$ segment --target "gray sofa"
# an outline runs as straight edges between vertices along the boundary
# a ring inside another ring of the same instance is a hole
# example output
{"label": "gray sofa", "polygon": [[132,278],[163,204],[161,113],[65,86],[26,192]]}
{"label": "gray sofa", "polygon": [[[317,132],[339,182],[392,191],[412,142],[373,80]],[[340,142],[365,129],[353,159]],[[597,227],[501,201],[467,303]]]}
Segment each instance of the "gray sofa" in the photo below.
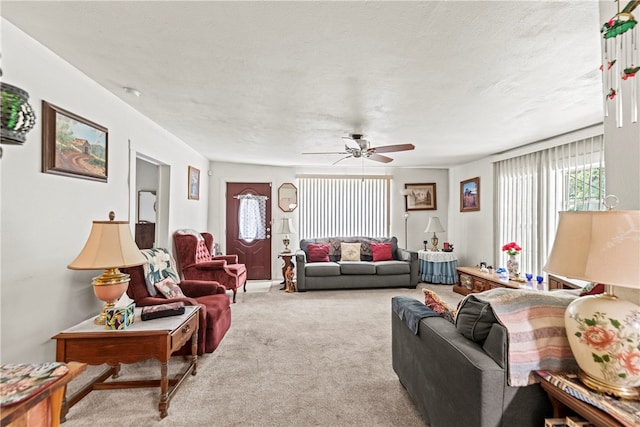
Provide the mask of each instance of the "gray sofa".
{"label": "gray sofa", "polygon": [[[297,290],[301,292],[309,290],[396,287],[415,288],[419,281],[419,265],[417,252],[398,248],[396,237],[384,238],[354,237],[329,237],[331,238],[305,239],[300,241],[300,248],[296,253],[296,282]],[[309,252],[308,247],[310,243],[330,244],[329,262],[307,262]],[[361,243],[361,261],[340,261],[340,246],[341,242],[350,243]],[[373,262],[370,243],[387,243],[391,243],[393,260]]]}
{"label": "gray sofa", "polygon": [[539,427],[544,425],[544,418],[552,416],[552,408],[546,394],[538,384],[521,387],[510,387],[507,382],[507,330],[499,323],[485,322],[483,327],[489,332],[483,344],[464,337],[455,325],[439,316],[422,318],[417,316],[418,333],[414,334],[409,324],[396,313],[398,308],[403,311],[402,316],[414,314],[426,306],[419,301],[408,302],[409,298],[395,297],[392,301],[392,365],[400,381],[426,422],[431,427],[463,426],[468,427]]}

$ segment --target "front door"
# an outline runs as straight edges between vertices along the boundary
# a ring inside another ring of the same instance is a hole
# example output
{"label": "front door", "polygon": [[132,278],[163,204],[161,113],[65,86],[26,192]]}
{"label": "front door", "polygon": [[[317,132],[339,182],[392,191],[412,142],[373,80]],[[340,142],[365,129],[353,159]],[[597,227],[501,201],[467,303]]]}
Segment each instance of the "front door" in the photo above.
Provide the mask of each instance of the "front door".
{"label": "front door", "polygon": [[226,194],[226,246],[228,254],[238,254],[239,262],[245,264],[247,269],[247,279],[252,280],[271,280],[271,183],[227,183]]}

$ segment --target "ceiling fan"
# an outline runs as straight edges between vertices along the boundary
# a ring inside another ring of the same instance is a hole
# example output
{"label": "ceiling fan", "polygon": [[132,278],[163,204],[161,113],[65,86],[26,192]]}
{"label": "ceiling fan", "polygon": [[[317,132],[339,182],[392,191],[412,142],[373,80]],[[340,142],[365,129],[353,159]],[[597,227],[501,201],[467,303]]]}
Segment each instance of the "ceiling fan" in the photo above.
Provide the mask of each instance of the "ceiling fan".
{"label": "ceiling fan", "polygon": [[393,152],[414,150],[415,146],[412,144],[402,144],[373,147],[370,146],[370,141],[363,138],[362,134],[353,133],[348,136],[342,138],[346,140],[345,145],[345,151],[337,152],[319,152],[301,153],[304,154],[310,154],[314,155],[319,154],[342,154],[346,156],[338,160],[331,165],[333,165],[348,158],[365,158],[384,163],[388,163],[394,160],[390,157],[384,156],[378,153],[388,153]]}

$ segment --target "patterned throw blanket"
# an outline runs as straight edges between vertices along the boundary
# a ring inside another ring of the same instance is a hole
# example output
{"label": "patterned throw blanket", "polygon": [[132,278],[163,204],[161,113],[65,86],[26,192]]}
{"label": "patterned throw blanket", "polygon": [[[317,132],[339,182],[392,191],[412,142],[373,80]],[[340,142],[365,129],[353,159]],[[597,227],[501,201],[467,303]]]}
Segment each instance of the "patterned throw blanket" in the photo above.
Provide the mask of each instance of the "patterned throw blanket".
{"label": "patterned throw blanket", "polygon": [[568,342],[564,322],[564,314],[567,307],[578,295],[571,291],[562,291],[544,292],[529,290],[499,288],[473,295],[479,300],[490,304],[497,318],[508,331],[508,380],[510,386],[525,386],[537,382],[533,373],[537,370],[568,372],[577,372],[577,366]]}

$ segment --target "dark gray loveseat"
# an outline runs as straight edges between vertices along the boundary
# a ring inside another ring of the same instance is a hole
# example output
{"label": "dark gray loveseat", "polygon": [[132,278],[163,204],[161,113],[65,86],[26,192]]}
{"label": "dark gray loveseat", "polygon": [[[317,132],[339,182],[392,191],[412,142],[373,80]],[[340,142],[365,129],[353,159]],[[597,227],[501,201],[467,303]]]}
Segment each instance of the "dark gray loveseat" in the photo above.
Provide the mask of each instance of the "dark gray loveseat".
{"label": "dark gray loveseat", "polygon": [[[397,287],[415,288],[419,281],[419,264],[416,252],[398,248],[396,237],[382,238],[356,237],[329,237],[331,238],[305,239],[300,241],[300,249],[296,253],[296,284],[298,291],[326,289],[343,289],[366,288]],[[310,243],[321,243],[330,245],[329,254],[329,262],[307,262],[308,254],[308,247]],[[361,243],[361,261],[340,261],[340,246],[341,242],[350,243]],[[394,260],[373,262],[370,243],[387,243],[391,243],[392,253]]]}
{"label": "dark gray loveseat", "polygon": [[397,308],[415,313],[421,309],[419,301],[395,296],[392,302],[392,362],[393,368],[418,410],[430,427],[449,427],[454,426],[477,427],[539,427],[544,425],[544,418],[552,415],[551,403],[538,383],[523,387],[510,387],[507,382],[507,330],[499,323],[492,323],[487,337],[483,344],[465,338],[453,324],[439,316],[422,318],[417,325],[419,333],[415,334],[410,327],[396,312]]}

